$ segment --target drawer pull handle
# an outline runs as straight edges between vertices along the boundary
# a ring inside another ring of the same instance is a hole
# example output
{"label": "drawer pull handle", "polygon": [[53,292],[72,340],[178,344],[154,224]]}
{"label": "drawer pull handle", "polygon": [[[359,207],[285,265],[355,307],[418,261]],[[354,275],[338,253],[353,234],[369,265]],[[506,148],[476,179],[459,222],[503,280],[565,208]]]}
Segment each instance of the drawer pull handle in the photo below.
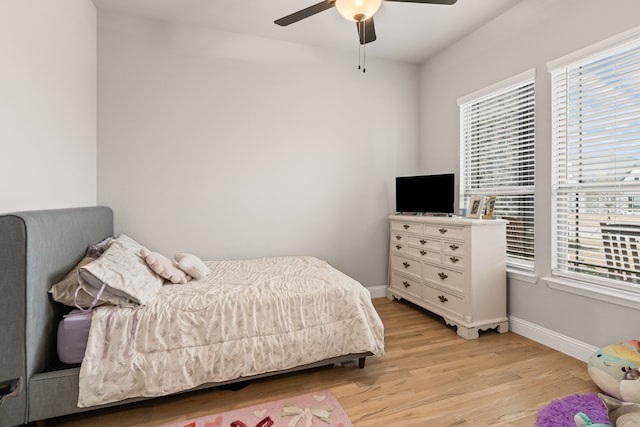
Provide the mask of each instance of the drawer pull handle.
{"label": "drawer pull handle", "polygon": [[439,272],[441,273],[438,273],[439,278],[442,280],[444,280],[448,278],[448,277],[445,273]]}
{"label": "drawer pull handle", "polygon": [[405,288],[408,288],[412,285],[409,282],[405,281],[403,281],[402,284],[403,284]]}
{"label": "drawer pull handle", "polygon": [[401,250],[402,249],[402,245],[397,245],[395,246],[397,250]]}
{"label": "drawer pull handle", "polygon": [[397,240],[401,240],[402,238],[402,236],[401,235],[397,235],[395,236]]}
{"label": "drawer pull handle", "polygon": [[410,263],[409,263],[405,261],[404,263],[403,261],[403,265],[406,269],[410,267]]}
{"label": "drawer pull handle", "polygon": [[452,244],[448,247],[450,247],[450,249],[455,251],[455,250],[459,249],[459,246],[455,244]]}
{"label": "drawer pull handle", "polygon": [[419,253],[423,256],[424,256],[428,253],[426,251],[422,250],[421,249]]}
{"label": "drawer pull handle", "polygon": [[422,245],[424,245],[428,242],[426,240],[422,239],[419,241]]}
{"label": "drawer pull handle", "polygon": [[455,264],[456,263],[460,260],[460,259],[454,256],[452,256],[451,258],[450,256],[450,261]]}
{"label": "drawer pull handle", "polygon": [[440,228],[439,231],[441,234],[445,234],[448,230],[444,228]]}
{"label": "drawer pull handle", "polygon": [[444,297],[446,296],[440,295],[439,294],[438,298],[442,304],[443,303],[444,303],[448,301],[448,298]]}
{"label": "drawer pull handle", "polygon": [[410,228],[410,225],[406,224],[405,225],[404,223],[403,228],[406,230]]}

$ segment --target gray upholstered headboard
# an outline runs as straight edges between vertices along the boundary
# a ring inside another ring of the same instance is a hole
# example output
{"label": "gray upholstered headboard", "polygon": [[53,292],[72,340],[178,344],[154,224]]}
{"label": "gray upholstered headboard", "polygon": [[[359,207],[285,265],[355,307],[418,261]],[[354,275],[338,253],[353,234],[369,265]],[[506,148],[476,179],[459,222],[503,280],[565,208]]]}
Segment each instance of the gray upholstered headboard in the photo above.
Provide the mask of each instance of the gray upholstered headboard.
{"label": "gray upholstered headboard", "polygon": [[25,423],[28,418],[28,382],[33,375],[41,372],[56,360],[56,332],[57,324],[63,313],[70,309],[52,301],[47,291],[51,285],[59,280],[76,265],[86,252],[87,247],[113,234],[113,213],[109,207],[85,207],[79,208],[33,211],[0,215],[0,386],[22,378],[22,390],[0,404],[0,425],[16,425]]}

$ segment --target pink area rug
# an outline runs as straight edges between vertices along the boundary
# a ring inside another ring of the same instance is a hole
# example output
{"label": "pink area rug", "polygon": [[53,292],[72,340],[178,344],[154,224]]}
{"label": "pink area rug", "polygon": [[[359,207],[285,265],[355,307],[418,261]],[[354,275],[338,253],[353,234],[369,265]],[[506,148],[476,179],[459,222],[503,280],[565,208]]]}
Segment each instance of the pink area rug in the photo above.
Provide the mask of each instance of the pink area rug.
{"label": "pink area rug", "polygon": [[326,390],[257,405],[245,408],[164,425],[163,427],[292,427],[311,427],[315,426],[330,427],[353,427],[346,414],[333,394],[329,390]]}

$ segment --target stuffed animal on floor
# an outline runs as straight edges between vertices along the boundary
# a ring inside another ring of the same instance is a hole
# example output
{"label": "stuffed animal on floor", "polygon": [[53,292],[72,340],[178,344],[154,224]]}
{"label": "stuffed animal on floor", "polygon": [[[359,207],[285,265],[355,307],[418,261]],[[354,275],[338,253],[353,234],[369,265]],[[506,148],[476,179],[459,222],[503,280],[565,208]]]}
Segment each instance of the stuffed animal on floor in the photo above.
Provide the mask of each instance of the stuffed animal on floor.
{"label": "stuffed animal on floor", "polygon": [[141,248],[140,254],[150,268],[158,275],[174,284],[184,284],[191,280],[191,277],[175,265],[173,261],[170,260],[161,254],[149,251],[147,248]]}
{"label": "stuffed animal on floor", "polygon": [[598,396],[605,406],[609,420],[613,424],[593,424],[590,419],[586,414],[579,412],[574,416],[574,421],[577,427],[640,427],[640,404],[634,403],[624,402],[609,396],[602,394],[598,394]]}
{"label": "stuffed animal on floor", "polygon": [[593,424],[591,420],[587,415],[582,412],[578,412],[574,417],[574,421],[576,425],[576,427],[613,427],[609,424],[603,424],[599,423]]}
{"label": "stuffed animal on floor", "polygon": [[606,346],[596,351],[590,358],[588,362],[588,373],[595,384],[605,393],[622,401],[640,403],[640,370],[640,341],[636,340],[631,340],[622,343]]}
{"label": "stuffed animal on floor", "polygon": [[613,426],[618,427],[640,427],[640,404],[636,403],[623,402],[617,399],[599,393],[599,397],[603,402],[607,409],[609,419]]}

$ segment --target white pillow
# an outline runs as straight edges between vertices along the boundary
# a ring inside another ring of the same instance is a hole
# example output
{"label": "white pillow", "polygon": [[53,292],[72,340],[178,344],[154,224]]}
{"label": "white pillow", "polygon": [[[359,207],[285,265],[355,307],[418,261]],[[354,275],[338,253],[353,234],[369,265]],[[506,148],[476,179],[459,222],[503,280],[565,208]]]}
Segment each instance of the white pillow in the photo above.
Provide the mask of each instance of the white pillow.
{"label": "white pillow", "polygon": [[107,292],[119,297],[125,298],[134,303],[142,305],[149,305],[153,303],[165,280],[150,270],[145,261],[139,254],[142,245],[124,234],[115,239],[101,257],[95,261],[79,269],[80,282],[86,291],[95,296],[99,293]]}
{"label": "white pillow", "polygon": [[202,260],[195,255],[186,253],[177,253],[174,258],[175,258],[178,267],[183,271],[194,278],[198,280],[202,279],[209,275],[212,272],[210,270]]}

